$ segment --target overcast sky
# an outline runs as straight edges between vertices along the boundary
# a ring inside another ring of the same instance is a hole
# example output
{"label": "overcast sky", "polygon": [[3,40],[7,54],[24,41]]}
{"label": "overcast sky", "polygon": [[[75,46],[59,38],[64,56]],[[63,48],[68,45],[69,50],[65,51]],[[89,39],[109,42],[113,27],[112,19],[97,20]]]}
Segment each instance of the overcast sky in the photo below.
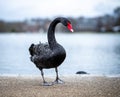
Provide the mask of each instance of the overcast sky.
{"label": "overcast sky", "polygon": [[80,17],[78,16],[93,17],[98,16],[106,14],[112,14],[113,10],[117,7],[120,6],[120,0],[0,0],[0,19],[8,21],[12,21],[29,19],[34,18],[50,18],[58,16],[67,16]]}

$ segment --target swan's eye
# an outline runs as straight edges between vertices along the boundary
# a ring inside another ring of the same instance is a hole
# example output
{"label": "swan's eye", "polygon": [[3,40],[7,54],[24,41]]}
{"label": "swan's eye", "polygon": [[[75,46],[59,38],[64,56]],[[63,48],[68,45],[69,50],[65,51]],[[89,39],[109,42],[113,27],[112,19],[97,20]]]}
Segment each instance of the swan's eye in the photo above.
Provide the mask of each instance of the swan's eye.
{"label": "swan's eye", "polygon": [[71,23],[68,22],[67,24],[67,28],[72,32],[73,32],[73,29]]}

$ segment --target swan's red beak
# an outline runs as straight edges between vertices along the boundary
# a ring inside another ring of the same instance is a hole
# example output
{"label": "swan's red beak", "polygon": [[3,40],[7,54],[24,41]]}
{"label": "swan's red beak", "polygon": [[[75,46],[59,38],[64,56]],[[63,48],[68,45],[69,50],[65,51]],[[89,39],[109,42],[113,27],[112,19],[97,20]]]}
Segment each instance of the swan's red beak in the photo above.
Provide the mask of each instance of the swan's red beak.
{"label": "swan's red beak", "polygon": [[71,23],[68,22],[67,27],[72,33],[74,31],[72,27]]}

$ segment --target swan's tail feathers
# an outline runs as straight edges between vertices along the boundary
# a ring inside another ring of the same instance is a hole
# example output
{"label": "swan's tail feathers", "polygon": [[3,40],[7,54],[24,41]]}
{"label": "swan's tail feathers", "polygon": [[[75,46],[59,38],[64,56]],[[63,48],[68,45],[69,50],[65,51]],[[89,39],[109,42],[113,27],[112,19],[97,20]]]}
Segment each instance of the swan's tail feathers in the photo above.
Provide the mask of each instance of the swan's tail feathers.
{"label": "swan's tail feathers", "polygon": [[33,49],[34,45],[35,44],[31,44],[31,46],[29,48],[30,55],[33,56],[34,54],[34,49],[33,51],[34,47]]}

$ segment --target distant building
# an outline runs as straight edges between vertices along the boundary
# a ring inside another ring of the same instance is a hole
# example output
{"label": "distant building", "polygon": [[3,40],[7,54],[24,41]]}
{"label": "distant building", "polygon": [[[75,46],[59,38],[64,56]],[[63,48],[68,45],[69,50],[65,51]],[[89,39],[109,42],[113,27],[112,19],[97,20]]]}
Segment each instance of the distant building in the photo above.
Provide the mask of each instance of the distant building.
{"label": "distant building", "polygon": [[88,18],[81,18],[77,21],[79,21],[78,25],[79,24],[78,28],[79,27],[78,29],[81,31],[96,31],[96,27],[97,23],[96,19]]}

